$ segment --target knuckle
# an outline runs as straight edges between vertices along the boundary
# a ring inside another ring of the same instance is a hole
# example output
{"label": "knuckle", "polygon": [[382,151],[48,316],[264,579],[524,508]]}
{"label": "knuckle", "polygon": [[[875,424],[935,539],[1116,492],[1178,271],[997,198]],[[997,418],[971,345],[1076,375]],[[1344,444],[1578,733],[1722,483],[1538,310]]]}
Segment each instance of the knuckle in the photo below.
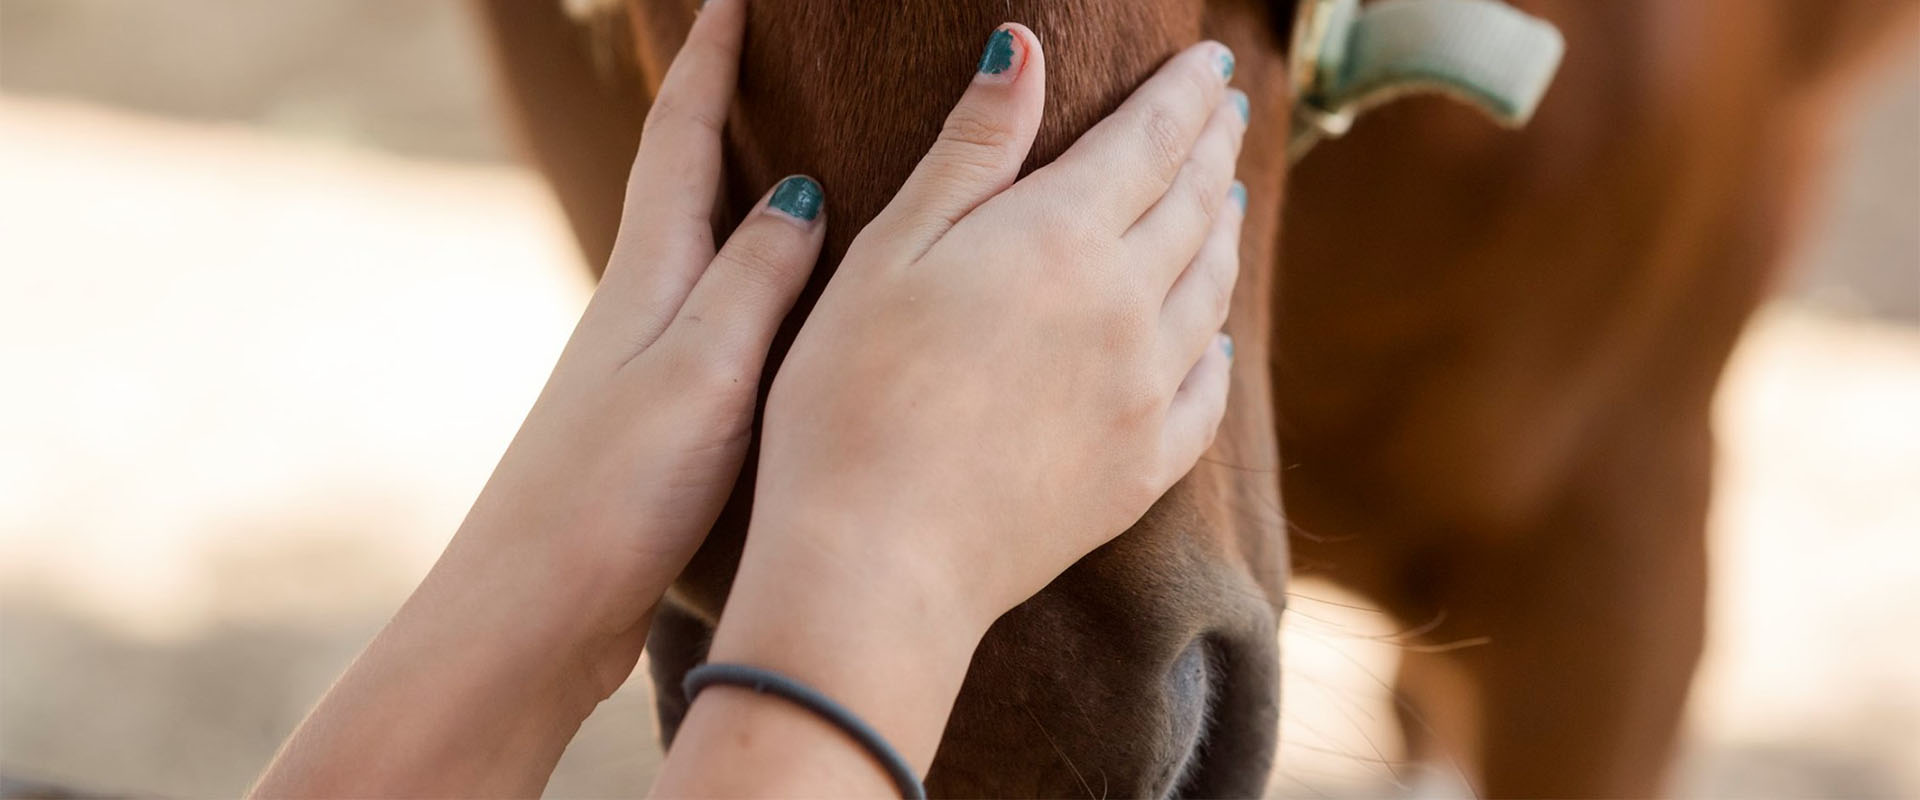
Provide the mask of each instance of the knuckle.
{"label": "knuckle", "polygon": [[709,389],[723,389],[731,384],[737,379],[739,371],[731,358],[722,357],[720,353],[702,353],[699,357],[689,356],[681,358],[680,370],[693,386]]}
{"label": "knuckle", "polygon": [[1220,424],[1226,409],[1225,400],[1217,402],[1208,411],[1207,417],[1210,424],[1202,426],[1200,437],[1200,451],[1204,452],[1212,448],[1219,438]]}
{"label": "knuckle", "polygon": [[1231,308],[1236,274],[1230,266],[1232,259],[1220,258],[1217,264],[1211,265],[1205,271],[1204,277],[1208,285],[1209,308],[1216,323],[1225,319]]}
{"label": "knuckle", "polygon": [[1087,276],[1089,270],[1111,262],[1115,258],[1115,243],[1110,236],[1103,235],[1077,214],[1063,210],[1037,211],[1032,218],[1035,224],[1032,229],[1042,233],[1028,243],[1055,273],[1080,278]]}
{"label": "knuckle", "polygon": [[738,386],[756,377],[743,365],[743,359],[736,357],[726,348],[716,348],[710,345],[715,339],[709,338],[702,340],[710,344],[702,347],[680,347],[667,359],[666,372],[671,386],[683,387],[678,393],[682,396],[703,398],[736,390]]}
{"label": "knuckle", "polygon": [[1150,281],[1130,281],[1132,285],[1124,293],[1115,315],[1115,321],[1128,332],[1135,347],[1141,351],[1145,351],[1158,334],[1158,297],[1148,298],[1141,288],[1153,285]]}
{"label": "knuckle", "polygon": [[1126,289],[1114,289],[1102,293],[1095,303],[1091,321],[1103,335],[1103,339],[1108,345],[1109,355],[1116,358],[1129,359],[1146,346],[1151,330],[1151,316],[1147,304],[1141,301],[1137,292]]}
{"label": "knuckle", "polygon": [[723,111],[688,103],[671,93],[665,93],[654,100],[643,123],[642,139],[664,126],[683,125],[700,132],[716,136],[721,133],[725,120]]}
{"label": "knuckle", "polygon": [[1163,173],[1171,171],[1185,161],[1186,151],[1182,129],[1174,110],[1162,102],[1155,102],[1145,105],[1139,125],[1143,157],[1147,159],[1148,165],[1157,172]]}
{"label": "knuckle", "polygon": [[1112,423],[1120,432],[1130,435],[1143,433],[1157,426],[1153,424],[1160,418],[1161,399],[1146,387],[1143,381],[1136,379],[1124,381],[1117,395],[1112,416]]}
{"label": "knuckle", "polygon": [[652,218],[644,222],[635,222],[631,230],[623,230],[619,233],[610,262],[638,265],[685,262],[701,258],[703,253],[711,253],[712,237],[704,223],[697,231],[682,230],[678,219],[669,220]]}
{"label": "knuckle", "polygon": [[1119,244],[1112,237],[1086,227],[1071,227],[1064,229],[1070,232],[1061,237],[1072,258],[1084,267],[1093,268],[1105,268],[1119,260],[1118,250]]}
{"label": "knuckle", "polygon": [[1233,159],[1237,160],[1243,149],[1247,132],[1247,124],[1232,124],[1228,128],[1228,149]]}
{"label": "knuckle", "polygon": [[[1091,227],[1083,210],[1065,203],[1032,203],[1021,209],[1023,218],[1030,221],[1034,230],[1043,232],[1040,238],[1048,241],[1069,238],[1076,240],[1082,238]],[[1071,191],[1078,191],[1082,187],[1074,186]]]}
{"label": "knuckle", "polygon": [[994,173],[1002,167],[1002,157],[997,150],[967,143],[944,142],[928,154],[927,159],[934,167],[933,176],[937,185],[934,191],[942,195],[950,194],[963,189],[978,175]]}
{"label": "knuckle", "polygon": [[788,249],[771,237],[761,236],[746,236],[729,243],[722,256],[734,272],[745,282],[757,289],[772,290],[786,284],[792,273],[798,268]]}
{"label": "knuckle", "polygon": [[709,36],[691,37],[683,45],[683,50],[692,50],[695,56],[691,63],[703,65],[715,65],[739,61],[739,56],[737,50],[724,44],[721,39]]}
{"label": "knuckle", "polygon": [[[740,392],[745,387],[757,387],[757,373],[747,365],[746,360],[730,353],[714,353],[704,360],[704,366],[696,367],[697,372],[694,386],[702,387],[707,397],[728,396]],[[701,403],[708,408],[713,408],[713,403]],[[742,349],[737,347],[730,350]]]}
{"label": "knuckle", "polygon": [[1209,55],[1203,50],[1197,53],[1190,51],[1190,56],[1179,70],[1179,79],[1182,83],[1182,91],[1189,97],[1204,97],[1221,92],[1223,83],[1218,72],[1220,68],[1215,56]]}
{"label": "knuckle", "polygon": [[1198,209],[1206,220],[1210,221],[1215,218],[1226,199],[1224,190],[1219,188],[1226,182],[1220,180],[1220,170],[1215,166],[1199,161],[1192,161],[1184,168],[1190,171],[1187,191],[1190,196],[1190,200]]}
{"label": "knuckle", "polygon": [[1144,475],[1133,472],[1123,472],[1115,480],[1117,492],[1122,499],[1122,503],[1130,509],[1136,510],[1148,507],[1157,499],[1150,491],[1151,482]]}
{"label": "knuckle", "polygon": [[1007,121],[995,115],[970,108],[962,108],[956,110],[947,120],[940,136],[943,151],[951,151],[951,158],[981,166],[997,166],[1015,134]]}
{"label": "knuckle", "polygon": [[[1163,478],[1154,470],[1142,467],[1122,471],[1116,480],[1119,485],[1119,489],[1131,506],[1143,510],[1159,500],[1164,493]],[[1143,459],[1143,464],[1148,462]]]}
{"label": "knuckle", "polygon": [[917,242],[932,242],[938,239],[951,229],[952,223],[944,217],[920,214],[898,221],[889,227],[887,239],[896,241]]}

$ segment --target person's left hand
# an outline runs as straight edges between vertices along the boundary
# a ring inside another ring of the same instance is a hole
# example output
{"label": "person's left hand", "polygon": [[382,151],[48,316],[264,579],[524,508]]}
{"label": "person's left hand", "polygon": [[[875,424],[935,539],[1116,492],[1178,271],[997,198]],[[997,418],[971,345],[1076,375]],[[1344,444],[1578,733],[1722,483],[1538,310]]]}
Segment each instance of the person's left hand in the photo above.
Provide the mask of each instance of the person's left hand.
{"label": "person's left hand", "polygon": [[704,539],[738,476],[747,450],[763,364],[773,337],[818,258],[825,223],[822,189],[809,177],[789,177],[761,199],[717,252],[711,227],[722,174],[721,128],[732,100],[746,11],[742,2],[713,2],[696,21],[652,105],[630,176],[620,233],[605,274],[541,395],[463,524],[425,580],[294,734],[254,789],[255,796],[532,796],[540,793],[572,734],[595,706],[626,680],[638,660],[656,603]]}
{"label": "person's left hand", "polygon": [[628,185],[621,228],[603,279],[542,393],[450,549],[502,554],[517,572],[535,563],[545,572],[544,586],[571,587],[570,609],[609,650],[596,656],[599,684],[609,693],[632,671],[657,601],[706,536],[738,476],[748,447],[760,377],[771,341],[819,255],[825,224],[822,188],[810,177],[790,176],[763,196],[717,253],[710,226],[722,176],[721,130],[733,96],[746,4],[721,2],[697,20],[652,105]]}
{"label": "person's left hand", "polygon": [[740,471],[748,445],[760,378],[770,342],[816,261],[823,240],[824,206],[820,186],[806,177],[789,177],[760,200],[717,253],[711,228],[722,172],[721,127],[732,101],[746,4],[716,1],[697,19],[652,105],[630,178],[617,244],[601,283],[538,400],[460,529],[426,579],[296,732],[254,789],[257,796],[537,796],[579,723],[627,678],[638,660],[655,605],[712,526]]}

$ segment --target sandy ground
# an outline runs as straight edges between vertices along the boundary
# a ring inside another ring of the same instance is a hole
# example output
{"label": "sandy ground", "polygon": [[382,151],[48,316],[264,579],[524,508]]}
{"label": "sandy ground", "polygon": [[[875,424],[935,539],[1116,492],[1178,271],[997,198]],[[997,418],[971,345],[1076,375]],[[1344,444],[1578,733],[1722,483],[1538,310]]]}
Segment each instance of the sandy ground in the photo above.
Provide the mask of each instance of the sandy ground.
{"label": "sandy ground", "polygon": [[[0,485],[0,769],[89,787],[187,797],[233,796],[430,564],[534,395],[589,289],[538,182],[517,168],[411,160],[205,123],[165,122],[81,105],[0,95]],[[1723,467],[1713,528],[1716,576],[1712,644],[1700,678],[1679,785],[1686,796],[1920,796],[1920,578],[1920,329],[1780,305],[1763,314],[1737,356],[1719,408]],[[1455,791],[1445,773],[1399,765],[1380,676],[1392,675],[1393,648],[1372,638],[1392,633],[1376,614],[1341,607],[1352,600],[1310,585],[1288,621],[1284,767],[1272,787],[1282,797]],[[640,792],[657,757],[646,687],[635,681],[599,710],[566,758],[549,792],[555,796],[629,796]],[[1855,295],[1896,301],[1920,269],[1920,249],[1899,250],[1910,229],[1895,226],[1886,288]],[[1892,212],[1884,194],[1870,205],[1909,226],[1920,213],[1920,174],[1895,178]],[[1802,259],[1843,258],[1849,250],[1815,242]]]}

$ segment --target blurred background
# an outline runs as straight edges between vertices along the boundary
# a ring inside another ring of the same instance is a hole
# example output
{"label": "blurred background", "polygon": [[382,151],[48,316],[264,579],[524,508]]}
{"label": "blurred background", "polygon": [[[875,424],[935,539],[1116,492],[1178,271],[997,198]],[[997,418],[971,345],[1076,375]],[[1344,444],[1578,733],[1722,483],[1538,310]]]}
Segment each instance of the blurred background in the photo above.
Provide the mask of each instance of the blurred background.
{"label": "blurred background", "polygon": [[[487,65],[463,5],[453,0],[0,0],[0,772],[94,790],[187,798],[242,793],[282,738],[403,598],[451,533],[530,403],[591,289],[563,221],[537,177],[518,164],[492,101]],[[1912,52],[1886,64],[1850,102],[1785,295],[1756,318],[1720,396],[1713,625],[1677,777],[1681,796],[1920,797],[1920,59]],[[1350,597],[1307,583],[1287,618],[1284,747],[1274,795],[1306,797],[1460,792],[1446,773],[1402,764],[1384,682],[1394,671],[1393,627]],[[658,758],[648,688],[636,679],[596,713],[559,767],[550,796],[640,795]]]}

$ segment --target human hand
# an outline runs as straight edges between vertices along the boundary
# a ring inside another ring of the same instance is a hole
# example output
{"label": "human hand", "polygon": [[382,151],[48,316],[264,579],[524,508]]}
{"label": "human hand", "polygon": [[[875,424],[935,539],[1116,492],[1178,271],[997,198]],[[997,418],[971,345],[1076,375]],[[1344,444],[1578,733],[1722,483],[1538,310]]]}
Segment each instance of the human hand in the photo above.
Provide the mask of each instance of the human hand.
{"label": "human hand", "polygon": [[1023,28],[1009,27],[1019,58],[1003,75],[981,75],[953,113],[942,136],[891,204],[861,233],[792,347],[768,400],[749,550],[784,553],[790,539],[810,549],[838,548],[959,596],[962,608],[982,625],[1035,592],[1073,562],[1136,521],[1209,447],[1225,404],[1230,346],[1220,331],[1237,274],[1240,213],[1232,175],[1245,122],[1226,89],[1225,47],[1207,42],[1180,54],[1055,162],[1013,183],[1040,119],[1044,79],[1039,48]]}
{"label": "human hand", "polygon": [[722,2],[698,17],[654,100],[629,179],[621,227],[605,274],[546,387],[460,532],[475,547],[560,560],[568,579],[555,585],[579,600],[574,610],[608,646],[599,681],[608,693],[627,677],[643,641],[652,608],[709,532],[739,473],[748,446],[762,370],[770,343],[819,255],[826,219],[821,186],[805,176],[789,177],[763,197],[717,254],[710,226],[722,175],[721,130],[733,97],[746,4]]}
{"label": "human hand", "polygon": [[[993,620],[1139,518],[1209,447],[1225,406],[1231,345],[1220,333],[1237,273],[1244,191],[1231,179],[1246,121],[1244,96],[1226,88],[1232,57],[1222,45],[1204,42],[1179,54],[1056,161],[1015,182],[1041,118],[1045,64],[1033,33],[1010,24],[996,33],[978,73],[937,142],[888,207],[858,237],[796,340],[773,384],[766,412],[751,528],[709,659],[771,668],[812,684],[867,719],[924,770],[975,643]],[[721,760],[775,765],[720,780],[786,775],[785,784],[686,783],[714,777],[670,758],[657,792],[862,791],[820,768],[820,752],[799,752],[800,730],[819,723],[777,703],[754,705],[722,688],[693,706],[679,740],[722,750]],[[786,715],[787,735],[749,735],[753,714]]]}
{"label": "human hand", "polygon": [[720,127],[731,105],[746,4],[717,1],[694,24],[653,105],[631,173],[619,238],[604,277],[540,397],[462,526],[426,580],[297,731],[254,790],[261,796],[537,796],[570,737],[589,712],[628,677],[638,658],[655,604],[704,538],[737,477],[747,448],[763,363],[772,338],[818,256],[825,220],[820,187],[808,178],[790,177],[761,200],[717,253],[710,228],[721,175]]}

